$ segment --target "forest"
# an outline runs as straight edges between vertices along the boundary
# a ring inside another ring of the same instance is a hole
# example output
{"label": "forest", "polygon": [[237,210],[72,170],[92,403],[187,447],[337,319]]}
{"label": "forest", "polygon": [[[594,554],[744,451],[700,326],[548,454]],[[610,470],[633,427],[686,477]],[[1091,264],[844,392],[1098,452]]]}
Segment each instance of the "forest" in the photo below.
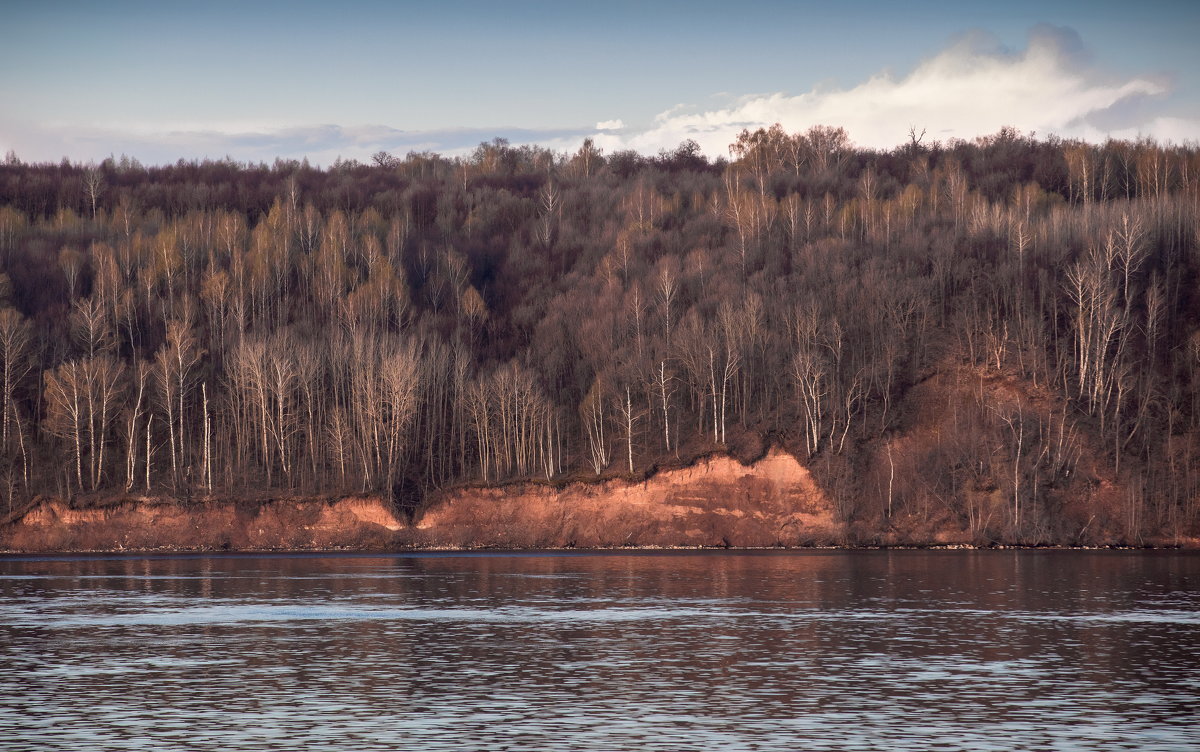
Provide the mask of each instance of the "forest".
{"label": "forest", "polygon": [[0,166],[0,509],[11,519],[40,497],[94,501],[152,495],[181,501],[372,493],[412,515],[437,490],[459,485],[639,478],[719,452],[750,460],[779,445],[809,467],[856,541],[869,541],[883,530],[957,526],[981,541],[1085,543],[1104,534],[1132,543],[1197,535],[1200,522],[1200,149],[1144,141],[1095,144],[1002,131],[973,141],[929,142],[917,131],[891,152],[858,148],[842,128],[818,125],[798,134],[776,127],[743,132],[722,159],[708,159],[692,141],[654,156],[603,152],[588,140],[573,154],[493,140],[462,156],[376,154],[370,162],[242,164],[227,159],[148,167],[127,156],[93,164],[23,162],[11,152]]}

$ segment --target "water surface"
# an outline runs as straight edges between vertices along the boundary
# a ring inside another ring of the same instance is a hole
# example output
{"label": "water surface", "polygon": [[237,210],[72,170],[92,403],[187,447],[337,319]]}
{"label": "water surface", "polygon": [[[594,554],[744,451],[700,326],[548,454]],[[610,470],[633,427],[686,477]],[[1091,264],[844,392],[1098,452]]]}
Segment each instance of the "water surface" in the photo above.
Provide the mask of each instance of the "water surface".
{"label": "water surface", "polygon": [[1200,731],[1200,555],[1168,552],[763,552],[308,556],[56,557],[0,559],[0,750],[520,750],[820,750],[1199,749]]}

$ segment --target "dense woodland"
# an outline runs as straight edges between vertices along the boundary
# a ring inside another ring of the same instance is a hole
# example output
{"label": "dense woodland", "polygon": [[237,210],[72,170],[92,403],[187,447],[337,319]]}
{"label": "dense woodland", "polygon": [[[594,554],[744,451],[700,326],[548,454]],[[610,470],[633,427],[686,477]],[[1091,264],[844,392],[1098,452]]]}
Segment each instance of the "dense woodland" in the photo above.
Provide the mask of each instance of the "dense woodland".
{"label": "dense woodland", "polygon": [[636,477],[717,451],[752,459],[774,443],[807,463],[858,541],[897,527],[960,526],[982,540],[1086,542],[1103,532],[1131,542],[1196,534],[1200,512],[1200,150],[1145,141],[1090,144],[1026,136],[1008,129],[972,142],[929,144],[917,133],[890,153],[855,148],[843,130],[826,126],[791,135],[777,127],[742,134],[725,158],[710,161],[690,142],[656,157],[600,152],[588,141],[573,155],[493,141],[458,159],[422,152],[317,168],[288,160],[265,166],[216,160],[147,168],[124,156],[98,165],[23,163],[13,154],[0,167],[0,379],[3,392],[0,492],[11,515],[44,494],[85,501],[147,494],[181,500],[375,492],[411,513],[435,490],[456,484]]}

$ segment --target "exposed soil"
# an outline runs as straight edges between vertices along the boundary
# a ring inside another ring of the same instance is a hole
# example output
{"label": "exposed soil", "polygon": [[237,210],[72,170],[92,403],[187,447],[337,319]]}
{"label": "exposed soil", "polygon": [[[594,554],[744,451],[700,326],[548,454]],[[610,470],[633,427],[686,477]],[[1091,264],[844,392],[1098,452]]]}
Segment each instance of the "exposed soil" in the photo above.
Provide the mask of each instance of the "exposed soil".
{"label": "exposed soil", "polygon": [[[644,480],[610,479],[555,485],[531,482],[494,486],[466,486],[443,491],[430,498],[412,522],[377,497],[355,496],[336,499],[210,500],[187,503],[161,498],[129,498],[71,505],[57,499],[44,499],[0,529],[0,550],[18,552],[229,550],[233,551],[436,548],[683,547],[787,547],[846,544],[965,547],[982,541],[957,519],[933,516],[920,525],[908,519],[903,533],[894,527],[888,535],[866,540],[839,522],[830,501],[807,469],[791,455],[775,447],[759,460],[745,464],[729,456],[710,456],[688,467],[662,470]],[[1077,545],[1108,545],[1129,543],[1107,532],[1089,539],[1060,541]],[[1200,548],[1200,539],[1142,540],[1138,544]]]}
{"label": "exposed soil", "polygon": [[159,499],[134,499],[98,507],[75,509],[59,500],[45,500],[0,532],[0,547],[15,551],[68,551],[171,550],[323,550],[339,548],[386,548],[406,543],[406,525],[377,498],[350,497],[334,501],[316,500],[283,500],[249,503],[214,501],[185,504]]}
{"label": "exposed soil", "polygon": [[725,456],[710,457],[690,467],[662,471],[641,482],[608,480],[597,483],[576,482],[560,488],[527,483],[515,486],[456,489],[437,499],[416,523],[417,540],[431,544],[463,546],[486,545],[519,547],[560,546],[600,547],[631,546],[795,546],[837,542],[841,534],[830,505],[806,469],[793,456],[774,449],[761,459],[747,466]]}
{"label": "exposed soil", "polygon": [[341,548],[375,549],[414,546],[442,547],[679,546],[795,546],[838,542],[840,532],[830,505],[805,468],[790,455],[774,449],[755,463],[744,465],[729,457],[710,457],[691,467],[661,471],[645,481],[607,480],[596,483],[576,482],[560,488],[530,483],[493,487],[464,487],[440,493],[411,525],[376,497],[353,497],[336,500],[208,501],[186,504],[160,499],[132,499],[101,506],[74,508],[59,500],[46,499],[0,531],[0,547],[12,551],[209,550],[323,550]]}

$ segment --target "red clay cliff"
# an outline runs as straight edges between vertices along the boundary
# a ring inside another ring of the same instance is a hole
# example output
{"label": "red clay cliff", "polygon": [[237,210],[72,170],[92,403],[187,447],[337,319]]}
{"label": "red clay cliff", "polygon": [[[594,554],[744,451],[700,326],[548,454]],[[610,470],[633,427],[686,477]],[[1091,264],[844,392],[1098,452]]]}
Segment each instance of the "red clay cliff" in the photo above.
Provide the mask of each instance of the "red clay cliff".
{"label": "red clay cliff", "polygon": [[223,550],[324,550],[341,548],[380,549],[409,546],[464,548],[478,547],[757,546],[794,546],[838,542],[840,532],[830,505],[807,471],[792,455],[774,449],[748,466],[726,456],[709,457],[690,467],[662,471],[643,481],[615,480],[570,483],[560,488],[531,482],[495,487],[462,487],[438,493],[410,523],[376,497],[350,497],[332,500],[285,499],[250,503],[214,499],[187,504],[161,499],[133,499],[76,509],[59,500],[46,499],[0,530],[0,548],[11,551]]}

